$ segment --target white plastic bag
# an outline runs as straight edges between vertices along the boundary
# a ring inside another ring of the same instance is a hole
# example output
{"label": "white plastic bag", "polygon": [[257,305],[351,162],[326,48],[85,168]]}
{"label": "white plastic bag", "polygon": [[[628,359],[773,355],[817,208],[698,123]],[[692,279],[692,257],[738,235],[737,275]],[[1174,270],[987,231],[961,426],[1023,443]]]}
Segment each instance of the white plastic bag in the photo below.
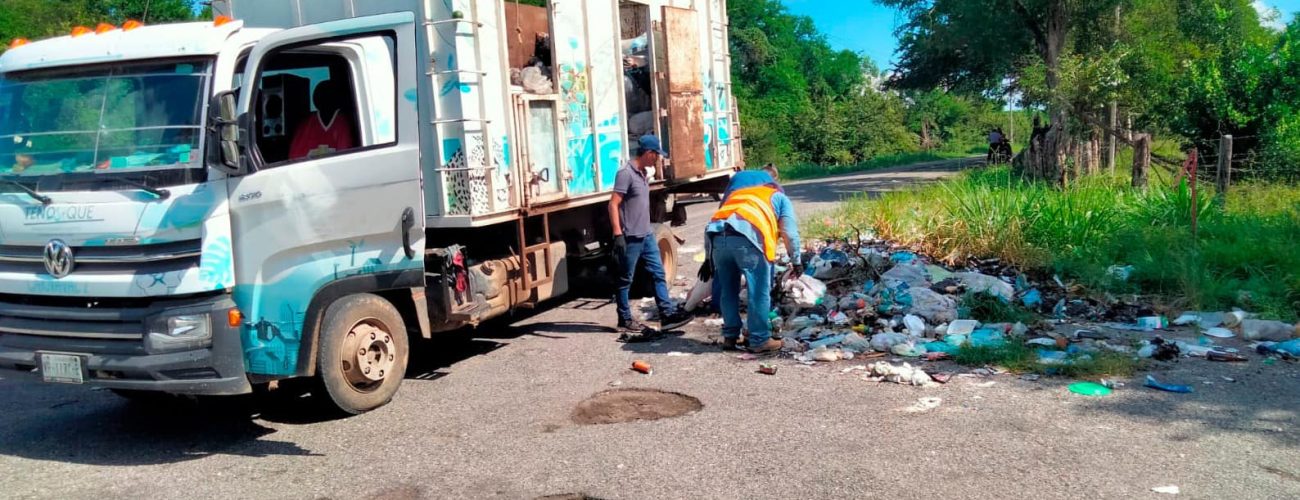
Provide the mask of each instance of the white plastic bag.
{"label": "white plastic bag", "polygon": [[912,298],[912,305],[909,312],[936,324],[943,323],[951,323],[957,319],[957,304],[953,298],[939,294],[927,288],[914,288],[908,291]]}
{"label": "white plastic bag", "polygon": [[711,280],[704,281],[698,279],[694,286],[690,291],[685,302],[684,308],[688,312],[694,311],[705,300],[711,297],[712,291]]}
{"label": "white plastic bag", "polygon": [[894,346],[908,341],[909,337],[903,334],[894,332],[875,334],[870,340],[870,346],[875,350],[881,352],[890,352]]}
{"label": "white plastic bag", "polygon": [[810,276],[802,275],[797,278],[786,281],[783,285],[784,290],[797,307],[808,308],[818,305],[827,292],[827,288],[825,284],[819,280]]}
{"label": "white plastic bag", "polygon": [[979,273],[964,272],[962,273],[955,273],[954,276],[963,283],[969,292],[980,293],[985,293],[996,296],[1008,301],[1014,300],[1015,292],[1014,287],[1010,284],[1003,281],[995,277]]}

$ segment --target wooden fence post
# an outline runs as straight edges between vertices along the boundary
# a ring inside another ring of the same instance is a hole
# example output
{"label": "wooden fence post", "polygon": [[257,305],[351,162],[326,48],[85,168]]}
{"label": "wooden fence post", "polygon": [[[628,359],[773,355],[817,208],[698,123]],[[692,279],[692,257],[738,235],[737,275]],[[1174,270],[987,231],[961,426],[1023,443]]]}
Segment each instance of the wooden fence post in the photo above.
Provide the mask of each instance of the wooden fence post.
{"label": "wooden fence post", "polygon": [[1146,187],[1147,183],[1147,173],[1149,169],[1151,160],[1151,135],[1144,133],[1134,135],[1134,154],[1132,166],[1132,186],[1142,188]]}
{"label": "wooden fence post", "polygon": [[1232,157],[1233,155],[1233,135],[1223,135],[1221,138],[1217,169],[1216,197],[1219,204],[1222,205],[1226,203],[1226,196],[1231,184]]}

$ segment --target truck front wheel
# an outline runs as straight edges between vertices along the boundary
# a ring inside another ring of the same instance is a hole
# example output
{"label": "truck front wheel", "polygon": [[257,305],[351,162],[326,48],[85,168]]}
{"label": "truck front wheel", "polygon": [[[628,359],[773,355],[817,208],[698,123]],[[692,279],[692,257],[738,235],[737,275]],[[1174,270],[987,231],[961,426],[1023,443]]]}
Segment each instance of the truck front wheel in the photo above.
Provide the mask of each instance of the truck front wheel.
{"label": "truck front wheel", "polygon": [[317,374],[330,401],[341,411],[351,414],[359,414],[379,407],[389,402],[400,386],[407,367],[409,350],[404,322],[395,307],[381,297],[370,294],[357,294],[342,298],[330,305],[326,312],[320,335],[320,350],[317,359]]}

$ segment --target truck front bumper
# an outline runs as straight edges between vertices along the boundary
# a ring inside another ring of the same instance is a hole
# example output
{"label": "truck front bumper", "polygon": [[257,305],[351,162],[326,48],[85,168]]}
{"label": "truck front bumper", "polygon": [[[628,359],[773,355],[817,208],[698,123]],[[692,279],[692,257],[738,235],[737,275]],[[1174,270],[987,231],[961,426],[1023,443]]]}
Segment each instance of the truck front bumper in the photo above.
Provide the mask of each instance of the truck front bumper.
{"label": "truck front bumper", "polygon": [[[251,393],[251,386],[245,373],[239,331],[225,322],[227,312],[235,306],[228,294],[211,297],[131,304],[116,308],[87,308],[65,301],[58,303],[34,303],[14,297],[0,297],[0,369],[17,370],[41,381],[41,353],[76,355],[83,360],[86,385],[110,388],[201,395],[229,395]],[[209,347],[160,353],[147,352],[144,339],[145,324],[150,317],[179,308],[189,311],[207,311],[211,317],[212,341]]]}

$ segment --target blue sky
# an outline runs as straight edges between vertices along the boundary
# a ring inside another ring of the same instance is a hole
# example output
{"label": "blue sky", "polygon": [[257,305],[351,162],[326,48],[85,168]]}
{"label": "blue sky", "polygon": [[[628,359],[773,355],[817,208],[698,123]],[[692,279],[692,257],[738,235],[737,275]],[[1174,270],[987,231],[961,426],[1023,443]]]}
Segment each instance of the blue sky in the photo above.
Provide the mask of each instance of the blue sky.
{"label": "blue sky", "polygon": [[[902,19],[894,10],[877,5],[871,0],[782,0],[793,13],[811,17],[835,48],[853,50],[866,54],[883,69],[888,69],[894,60],[893,54],[897,45],[893,32]],[[1300,12],[1300,0],[1256,0],[1256,9],[1276,8],[1282,15],[1278,23],[1286,23],[1295,13]]]}

